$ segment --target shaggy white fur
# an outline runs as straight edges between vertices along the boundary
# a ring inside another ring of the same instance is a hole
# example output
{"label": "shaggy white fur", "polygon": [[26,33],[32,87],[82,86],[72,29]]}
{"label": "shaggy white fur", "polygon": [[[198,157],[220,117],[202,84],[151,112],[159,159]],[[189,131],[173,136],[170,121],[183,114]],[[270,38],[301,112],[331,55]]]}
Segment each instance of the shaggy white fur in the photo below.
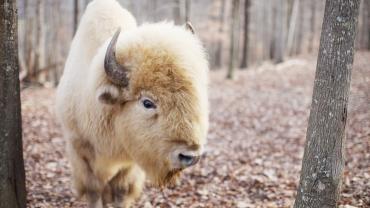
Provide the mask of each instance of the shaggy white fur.
{"label": "shaggy white fur", "polygon": [[[179,153],[199,157],[205,143],[208,129],[208,63],[204,49],[197,36],[183,26],[177,26],[167,22],[148,24],[137,27],[134,17],[114,0],[94,0],[88,6],[73,40],[62,78],[58,87],[56,102],[56,113],[67,141],[67,152],[71,165],[75,191],[80,196],[86,195],[90,207],[102,207],[104,203],[112,201],[118,206],[128,206],[140,194],[146,174],[152,183],[160,186],[174,181],[184,167],[178,157]],[[104,60],[108,45],[114,33],[120,27],[121,31],[116,48],[116,58],[119,63],[129,69],[129,87],[122,88],[110,82],[104,70]],[[143,102],[152,102],[156,108],[146,108]]]}

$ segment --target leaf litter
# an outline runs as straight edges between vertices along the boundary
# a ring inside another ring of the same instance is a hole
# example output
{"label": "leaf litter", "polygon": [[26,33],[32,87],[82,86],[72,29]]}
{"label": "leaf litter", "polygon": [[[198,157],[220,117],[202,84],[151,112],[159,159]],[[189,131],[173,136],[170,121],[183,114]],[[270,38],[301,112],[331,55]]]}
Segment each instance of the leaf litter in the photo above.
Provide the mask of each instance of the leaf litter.
{"label": "leaf litter", "polygon": [[[299,178],[311,98],[316,59],[312,57],[298,57],[276,65],[267,63],[247,70],[238,71],[235,80],[225,80],[225,71],[212,71],[210,89],[210,127],[206,152],[198,165],[185,171],[177,185],[163,189],[157,189],[147,185],[141,197],[133,206],[146,208],[157,207],[165,208],[176,207],[232,207],[243,208],[266,207],[292,207]],[[22,91],[23,141],[25,162],[28,206],[32,208],[61,207],[87,207],[84,202],[74,197],[71,191],[69,165],[66,158],[65,149],[60,127],[55,120],[54,109],[55,88],[31,88]],[[346,159],[342,192],[340,201],[341,207],[370,207],[370,52],[361,52],[356,55],[352,78],[350,102],[346,133]]]}

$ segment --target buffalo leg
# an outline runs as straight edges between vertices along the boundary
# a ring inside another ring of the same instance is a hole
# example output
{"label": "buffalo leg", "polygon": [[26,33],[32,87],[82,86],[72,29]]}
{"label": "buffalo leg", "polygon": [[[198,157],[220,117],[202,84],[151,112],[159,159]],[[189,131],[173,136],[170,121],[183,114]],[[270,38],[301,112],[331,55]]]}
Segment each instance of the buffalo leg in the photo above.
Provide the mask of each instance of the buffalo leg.
{"label": "buffalo leg", "polygon": [[72,180],[75,192],[79,198],[85,195],[89,208],[103,208],[102,194],[104,186],[104,182],[101,181],[94,173],[93,169],[91,165],[95,157],[93,148],[88,141],[83,140],[78,138],[73,137],[68,139],[67,148],[68,155],[72,170]]}
{"label": "buffalo leg", "polygon": [[135,166],[128,169],[121,170],[117,174],[109,183],[112,199],[115,208],[126,208],[130,207],[133,201],[140,195],[143,185],[145,178],[144,173],[137,167]]}

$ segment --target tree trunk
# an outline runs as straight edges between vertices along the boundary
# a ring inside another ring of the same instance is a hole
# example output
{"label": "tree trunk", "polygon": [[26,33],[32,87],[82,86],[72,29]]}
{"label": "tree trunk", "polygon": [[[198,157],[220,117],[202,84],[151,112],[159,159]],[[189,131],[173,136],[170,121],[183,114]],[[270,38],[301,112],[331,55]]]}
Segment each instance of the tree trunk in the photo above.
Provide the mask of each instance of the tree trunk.
{"label": "tree trunk", "polygon": [[0,162],[0,208],[26,208],[25,175],[22,148],[21,111],[20,106],[19,77],[17,32],[17,25],[16,0],[0,0],[0,88]]}
{"label": "tree trunk", "polygon": [[272,28],[271,19],[272,21],[271,2],[268,0],[263,0],[262,8],[263,10],[263,24],[262,22],[263,28],[262,26],[263,32],[263,39],[262,39],[264,47],[263,48],[263,55],[262,60],[269,60],[270,58],[271,44],[272,40],[271,39]]}
{"label": "tree trunk", "polygon": [[35,81],[39,81],[38,79],[39,77],[33,75],[39,74],[38,73],[39,68],[43,68],[45,64],[44,59],[45,61],[45,35],[44,6],[42,2],[42,0],[37,0],[36,3],[35,17],[36,16],[35,22],[36,26],[35,33],[30,35],[31,37],[33,34],[34,40],[34,44],[32,44],[32,48],[29,49],[31,50],[30,57],[30,62],[29,66],[33,69],[31,70],[27,73],[28,78],[27,76],[28,81],[32,82]]}
{"label": "tree trunk", "polygon": [[[60,39],[60,37],[58,29],[52,29],[52,37],[51,42],[54,43],[49,48],[49,50],[55,50],[57,53],[50,57],[52,60],[53,61],[49,64],[57,63],[59,63],[61,62],[59,57],[60,45],[58,43]],[[59,67],[55,67],[53,71],[52,69],[52,73],[50,79],[51,79],[54,86],[55,87],[57,86],[60,78]],[[52,12],[55,13],[60,13],[60,9],[62,2],[58,1],[54,1],[52,5]],[[60,16],[57,16],[53,18],[52,23],[56,28],[59,28],[60,22]],[[85,3],[89,1],[85,0]]]}
{"label": "tree trunk", "polygon": [[367,44],[368,36],[367,38],[368,33],[367,32],[368,30],[367,25],[368,27],[367,20],[367,14],[368,12],[366,6],[366,1],[362,0],[360,0],[361,4],[360,2],[359,15],[357,36],[355,44],[356,49],[362,50],[367,48]]}
{"label": "tree trunk", "polygon": [[79,11],[79,7],[78,0],[74,0],[73,20],[73,36],[76,33],[78,25],[78,19]]}
{"label": "tree trunk", "polygon": [[[45,21],[45,7],[47,7],[47,2],[43,1],[42,3],[41,0],[38,3],[39,10],[38,23],[38,28],[39,41],[37,47],[37,58],[36,63],[37,61],[37,66],[36,70],[38,71],[46,66],[46,54],[45,49],[46,45],[47,25]],[[36,78],[38,82],[42,83],[46,81],[45,79],[45,75],[41,76],[35,77]]]}
{"label": "tree trunk", "polygon": [[[222,60],[223,38],[222,40],[221,37],[218,41],[216,50],[215,59],[215,66],[220,67],[223,65]],[[219,25],[219,36],[221,36],[224,32],[224,26],[225,14],[225,10],[226,4],[225,6],[226,0],[221,0],[221,4],[220,8],[219,19],[220,24]]]}
{"label": "tree trunk", "polygon": [[250,0],[245,0],[244,11],[244,33],[243,31],[244,36],[242,54],[242,61],[240,67],[242,68],[246,68],[248,65],[248,53],[247,55],[248,50],[248,46],[249,32],[248,27],[249,29],[249,16]]}
{"label": "tree trunk", "polygon": [[365,0],[364,3],[365,10],[367,11],[367,15],[365,23],[367,25],[366,29],[367,27],[367,49],[370,50],[370,2],[369,0]]}
{"label": "tree trunk", "polygon": [[293,6],[289,23],[289,27],[287,43],[287,54],[290,55],[292,54],[293,45],[295,30],[296,32],[296,25],[298,16],[299,6],[301,0],[294,0],[293,5]]}
{"label": "tree trunk", "polygon": [[310,26],[310,31],[311,29],[309,36],[309,46],[308,51],[311,52],[313,51],[314,45],[315,36],[316,30],[316,6],[317,2],[315,0],[311,0],[310,5],[311,5],[311,9]]}
{"label": "tree trunk", "polygon": [[272,41],[274,45],[272,48],[272,59],[275,64],[280,63],[284,60],[284,56],[285,48],[284,48],[286,40],[287,20],[287,5],[286,0],[275,0],[277,1],[275,5],[276,6],[275,10],[276,14],[274,20],[273,20],[275,27],[273,34],[271,34],[273,37],[273,41]]}
{"label": "tree trunk", "polygon": [[300,2],[298,8],[298,21],[299,23],[295,33],[296,37],[295,37],[293,46],[294,50],[294,54],[298,54],[302,53],[302,48],[304,37],[305,29],[304,24],[305,26],[305,9],[306,11],[305,4],[308,2],[306,1],[300,0]]}
{"label": "tree trunk", "polygon": [[314,85],[312,103],[307,132],[305,149],[303,158],[301,176],[294,208],[319,208],[329,208],[336,207],[340,194],[341,179],[343,170],[344,160],[345,129],[347,117],[347,111],[349,91],[354,52],[354,43],[360,0],[327,0],[326,4],[316,73]]}
{"label": "tree trunk", "polygon": [[175,0],[174,3],[175,3],[173,9],[173,13],[175,25],[176,23],[177,25],[181,24],[181,4],[180,0]]}
{"label": "tree trunk", "polygon": [[191,0],[185,0],[185,22],[186,22],[190,21],[191,5]]}
{"label": "tree trunk", "polygon": [[[22,27],[24,28],[22,34],[18,34],[22,36],[21,37],[22,41],[23,47],[19,47],[24,49],[22,51],[20,48],[19,55],[20,69],[21,73],[25,74],[26,77],[28,71],[28,67],[26,63],[26,59],[24,55],[26,54],[28,43],[28,38],[29,34],[27,34],[24,30],[26,30],[27,26],[23,23]],[[28,2],[27,0],[24,0],[22,1],[23,5],[23,12],[24,10],[23,17],[23,22],[26,22],[26,21],[28,18],[28,14],[27,10],[28,6]],[[20,30],[21,32],[21,29]]]}
{"label": "tree trunk", "polygon": [[149,6],[150,10],[152,14],[153,21],[158,21],[158,17],[157,10],[158,4],[157,0],[151,0]]}
{"label": "tree trunk", "polygon": [[87,6],[90,2],[90,0],[84,0],[84,8],[85,10]]}
{"label": "tree trunk", "polygon": [[[27,82],[31,82],[33,78],[28,75],[34,73],[35,73],[35,52],[34,48],[36,48],[35,43],[37,42],[37,38],[35,34],[34,34],[37,27],[37,23],[36,18],[31,15],[33,13],[31,9],[30,2],[27,1],[29,0],[25,0],[25,17],[24,22],[25,20],[24,28],[25,32],[24,33],[24,55],[25,62],[27,70],[24,74],[26,83]],[[37,13],[37,8],[36,11]]]}
{"label": "tree trunk", "polygon": [[271,7],[269,12],[271,16],[269,19],[269,24],[270,25],[266,26],[272,30],[269,30],[267,34],[269,38],[268,40],[270,41],[269,50],[269,58],[270,60],[274,60],[275,46],[276,42],[277,28],[275,22],[275,21],[277,18],[277,7],[276,2],[277,0],[273,1],[269,4],[269,7]]}
{"label": "tree trunk", "polygon": [[238,63],[237,59],[238,55],[238,50],[236,50],[238,42],[239,34],[238,28],[240,15],[239,11],[240,1],[241,0],[233,0],[232,3],[232,24],[230,30],[230,51],[229,64],[227,76],[227,79],[233,79],[236,63]]}

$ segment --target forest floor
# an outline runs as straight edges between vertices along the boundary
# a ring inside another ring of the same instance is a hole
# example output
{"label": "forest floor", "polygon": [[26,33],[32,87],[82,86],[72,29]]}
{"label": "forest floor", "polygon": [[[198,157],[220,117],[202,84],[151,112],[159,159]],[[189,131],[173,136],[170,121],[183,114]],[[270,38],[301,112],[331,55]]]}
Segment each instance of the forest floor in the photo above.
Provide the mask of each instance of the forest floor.
{"label": "forest floor", "polygon": [[[161,190],[147,186],[135,207],[236,207],[240,208],[259,207],[292,207],[299,178],[313,85],[316,57],[290,59],[278,65],[273,65],[266,63],[259,67],[237,72],[235,80],[225,80],[225,71],[211,71],[210,103],[211,105],[210,128],[206,153],[199,164],[192,168],[186,170],[177,186]],[[28,207],[86,207],[84,203],[74,198],[70,189],[70,177],[69,166],[65,156],[64,143],[61,134],[60,127],[56,124],[53,112],[55,89],[39,88],[28,88],[22,91],[22,99],[24,142],[24,150],[28,195]],[[370,53],[361,52],[356,55],[352,79],[350,103],[346,133],[346,159],[342,193],[340,203],[344,207],[370,207]]]}

